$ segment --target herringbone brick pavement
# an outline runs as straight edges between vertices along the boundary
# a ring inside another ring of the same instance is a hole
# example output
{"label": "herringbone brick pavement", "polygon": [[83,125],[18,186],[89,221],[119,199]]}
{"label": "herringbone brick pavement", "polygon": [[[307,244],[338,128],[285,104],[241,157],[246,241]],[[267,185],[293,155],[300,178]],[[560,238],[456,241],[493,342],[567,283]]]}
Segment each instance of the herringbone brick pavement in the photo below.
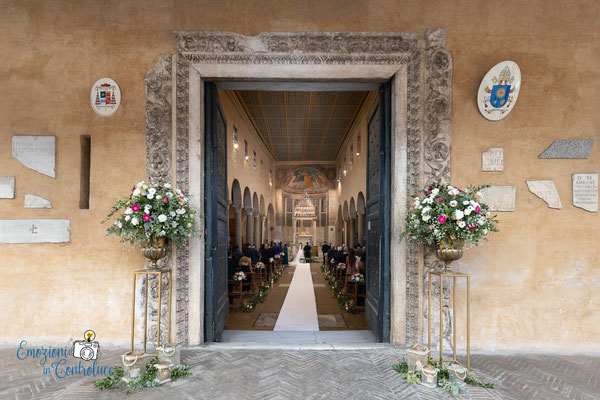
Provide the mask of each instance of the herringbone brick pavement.
{"label": "herringbone brick pavement", "polygon": [[[138,390],[127,397],[124,389],[100,392],[91,385],[96,378],[78,376],[58,379],[51,375],[44,375],[37,360],[18,360],[14,350],[0,350],[0,399],[106,399],[119,398],[142,399],[230,399],[234,400],[261,399],[446,399],[451,397],[439,389],[430,389],[417,385],[409,385],[391,367],[404,357],[404,351],[396,348],[384,348],[356,351],[312,350],[293,351],[283,350],[217,350],[201,348],[190,348],[182,351],[183,362],[191,365],[193,376],[153,389]],[[493,390],[468,386],[473,399],[572,399],[583,400],[600,399],[600,357],[548,355],[472,355],[472,368],[484,380],[494,382],[497,387]],[[119,365],[121,350],[106,351],[98,361],[102,365]]]}

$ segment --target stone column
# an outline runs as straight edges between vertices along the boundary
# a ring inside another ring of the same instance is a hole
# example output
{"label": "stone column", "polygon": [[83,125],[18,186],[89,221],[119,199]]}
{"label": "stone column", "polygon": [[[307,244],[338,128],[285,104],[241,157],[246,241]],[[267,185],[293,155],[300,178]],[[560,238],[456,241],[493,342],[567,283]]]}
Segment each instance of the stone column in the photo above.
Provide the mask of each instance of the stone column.
{"label": "stone column", "polygon": [[313,219],[312,222],[312,231],[313,237],[312,235],[313,241],[313,246],[316,246],[317,242],[316,233],[317,235],[316,229],[317,231],[317,223],[316,219]]}
{"label": "stone column", "polygon": [[348,222],[349,221],[345,220],[343,222],[343,234],[342,245],[348,246]]}
{"label": "stone column", "polygon": [[363,245],[364,247],[364,242],[363,238],[364,234],[364,224],[363,222],[364,218],[364,214],[362,213],[358,213],[357,216],[357,227],[358,243],[360,243],[362,247]]}
{"label": "stone column", "polygon": [[264,242],[268,240],[268,238],[266,234],[265,224],[267,216],[262,216],[260,217],[261,221],[260,229],[261,231],[260,235],[261,239],[261,242]]}
{"label": "stone column", "polygon": [[355,239],[355,225],[356,219],[351,217],[349,221],[350,229],[350,233],[349,231],[350,236],[349,243],[349,248],[353,248],[356,244]]}
{"label": "stone column", "polygon": [[234,205],[235,219],[235,245],[236,243],[239,247],[241,251],[242,248],[242,224],[241,215],[242,207],[238,205]]}
{"label": "stone column", "polygon": [[246,242],[251,244],[252,240],[252,209],[250,208],[246,208],[247,213],[246,228]]}
{"label": "stone column", "polygon": [[296,226],[297,222],[295,218],[292,218],[292,228],[293,226],[292,233],[292,243],[297,244],[296,237],[297,232],[297,228]]}
{"label": "stone column", "polygon": [[260,240],[260,214],[255,212],[254,217],[254,238],[253,236],[254,243],[257,248],[259,248],[261,243]]}

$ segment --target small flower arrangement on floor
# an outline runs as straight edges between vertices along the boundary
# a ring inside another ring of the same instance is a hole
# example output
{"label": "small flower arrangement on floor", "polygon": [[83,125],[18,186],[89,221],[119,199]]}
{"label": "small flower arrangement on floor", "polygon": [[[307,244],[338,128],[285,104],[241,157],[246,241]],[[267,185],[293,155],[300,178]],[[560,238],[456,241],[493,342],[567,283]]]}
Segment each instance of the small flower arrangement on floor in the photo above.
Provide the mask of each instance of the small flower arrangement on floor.
{"label": "small flower arrangement on floor", "polygon": [[338,265],[337,263],[336,269],[339,270],[345,270],[346,268],[346,264],[344,263],[339,263]]}
{"label": "small flower arrangement on floor", "polygon": [[103,222],[105,222],[118,212],[123,212],[107,230],[108,235],[115,235],[120,236],[122,242],[136,243],[147,241],[153,236],[158,237],[165,237],[171,240],[177,247],[181,247],[195,231],[193,224],[196,212],[189,207],[189,198],[182,189],[173,189],[169,183],[160,182],[152,183],[142,181],[133,186],[131,195],[116,201],[111,211]]}
{"label": "small flower arrangement on floor", "polygon": [[364,282],[364,278],[363,274],[359,273],[354,273],[349,277],[348,281],[352,283],[360,283]]}
{"label": "small flower arrangement on floor", "polygon": [[256,269],[265,269],[265,264],[261,262],[258,262],[255,266]]}
{"label": "small flower arrangement on floor", "polygon": [[245,281],[247,277],[245,273],[241,271],[237,272],[236,272],[233,277],[233,280],[238,281]]}
{"label": "small flower arrangement on floor", "polygon": [[465,190],[460,189],[454,186],[440,183],[434,183],[421,191],[423,196],[416,196],[407,216],[407,229],[402,233],[401,238],[406,236],[430,246],[435,246],[444,241],[460,241],[476,246],[481,240],[485,240],[489,231],[498,232],[496,216],[492,216],[487,205],[481,202],[482,196],[480,190],[490,185],[471,186]]}

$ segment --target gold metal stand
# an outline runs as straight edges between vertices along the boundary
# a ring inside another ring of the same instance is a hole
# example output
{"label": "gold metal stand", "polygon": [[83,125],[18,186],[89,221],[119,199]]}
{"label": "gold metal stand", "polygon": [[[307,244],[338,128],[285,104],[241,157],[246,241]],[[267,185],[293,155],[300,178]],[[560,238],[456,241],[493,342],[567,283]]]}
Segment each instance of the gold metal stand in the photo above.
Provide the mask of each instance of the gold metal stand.
{"label": "gold metal stand", "polygon": [[173,286],[171,270],[169,268],[164,270],[146,270],[134,271],[133,283],[132,310],[131,341],[131,352],[134,348],[135,322],[136,287],[138,275],[146,275],[145,303],[144,318],[144,354],[146,354],[147,344],[147,326],[149,282],[149,275],[158,275],[158,303],[157,326],[157,331],[156,354],[158,357],[158,348],[160,345],[160,337],[161,313],[162,277],[165,273],[169,275],[168,315],[168,342],[171,343],[171,309],[172,287]]}
{"label": "gold metal stand", "polygon": [[[470,274],[454,272],[446,269],[442,271],[433,271],[429,272],[428,287],[428,346],[431,350],[431,333],[432,317],[431,310],[432,298],[431,294],[432,276],[434,275],[440,277],[440,341],[439,345],[440,351],[440,355],[439,360],[433,360],[441,363],[446,362],[457,362],[456,355],[456,279],[462,277],[466,278],[467,284],[467,292],[466,299],[467,307],[466,340],[467,362],[467,370],[470,370]],[[452,303],[454,319],[453,328],[453,360],[447,360],[443,359],[443,306],[444,292],[443,279],[450,276],[453,280],[452,297]]]}

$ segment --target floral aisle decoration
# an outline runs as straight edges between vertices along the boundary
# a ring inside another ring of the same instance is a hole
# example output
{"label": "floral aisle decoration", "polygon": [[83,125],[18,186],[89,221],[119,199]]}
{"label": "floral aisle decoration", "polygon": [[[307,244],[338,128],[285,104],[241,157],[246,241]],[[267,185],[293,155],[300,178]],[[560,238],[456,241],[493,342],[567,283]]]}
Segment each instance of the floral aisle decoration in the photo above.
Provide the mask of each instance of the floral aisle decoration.
{"label": "floral aisle decoration", "polygon": [[454,186],[440,183],[435,183],[420,191],[422,195],[416,196],[407,216],[407,228],[401,235],[401,239],[407,236],[424,244],[438,249],[436,255],[448,263],[462,256],[462,247],[471,245],[476,246],[483,240],[487,240],[487,233],[492,232],[498,232],[496,215],[492,215],[487,204],[481,202],[482,196],[480,190],[490,185],[471,186],[464,190]]}
{"label": "floral aisle decoration", "polygon": [[354,283],[363,283],[364,281],[364,275],[360,273],[353,273],[348,279],[349,282]]}
{"label": "floral aisle decoration", "polygon": [[153,237],[160,238],[165,238],[171,241],[179,248],[183,246],[191,235],[196,233],[194,226],[194,218],[196,213],[189,205],[189,198],[183,190],[174,188],[168,183],[161,182],[153,183],[142,181],[133,186],[131,195],[115,202],[111,211],[103,223],[119,212],[121,213],[111,226],[107,230],[108,235],[120,236],[122,242],[136,243],[150,241]]}
{"label": "floral aisle decoration", "polygon": [[256,269],[265,269],[265,264],[261,262],[258,262],[255,266]]}
{"label": "floral aisle decoration", "polygon": [[344,263],[338,263],[336,267],[337,270],[345,270],[346,268],[346,264]]}
{"label": "floral aisle decoration", "polygon": [[233,275],[233,280],[238,281],[238,282],[245,281],[247,277],[245,273],[241,271],[237,272]]}

